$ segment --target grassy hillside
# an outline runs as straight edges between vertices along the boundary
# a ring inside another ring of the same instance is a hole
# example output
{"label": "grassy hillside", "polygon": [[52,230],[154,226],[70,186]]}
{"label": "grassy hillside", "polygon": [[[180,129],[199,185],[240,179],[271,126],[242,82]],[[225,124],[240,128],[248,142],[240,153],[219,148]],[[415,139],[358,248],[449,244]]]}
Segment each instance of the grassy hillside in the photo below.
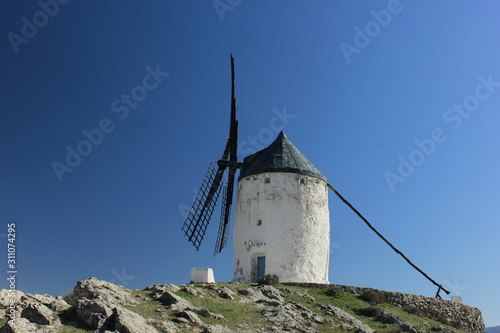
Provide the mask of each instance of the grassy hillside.
{"label": "grassy hillside", "polygon": [[[160,296],[158,290],[167,286],[159,285],[157,289],[149,287],[143,290],[127,290],[121,287],[137,304],[119,305],[145,318],[148,324],[154,327],[160,332],[204,332],[208,333],[241,332],[369,332],[385,333],[408,332],[418,333],[423,332],[469,332],[459,329],[461,322],[451,321],[446,315],[432,316],[416,308],[404,308],[388,303],[383,293],[368,289],[360,295],[334,288],[306,287],[278,284],[265,287],[272,297],[253,298],[241,291],[245,289],[258,293],[263,291],[254,284],[218,283],[216,284],[194,284],[178,287],[169,285],[175,289],[167,293],[186,301],[196,313],[194,319],[179,314],[181,312]],[[63,311],[54,311],[54,315],[59,318],[63,325],[50,328],[56,332],[71,333],[94,332],[94,329],[87,329],[78,319],[74,307]],[[64,296],[68,303],[74,304],[78,297],[74,294]]]}
{"label": "grassy hillside", "polygon": [[[329,289],[288,286],[278,284],[274,286],[283,294],[285,301],[298,303],[327,319],[324,323],[310,323],[310,327],[319,332],[355,332],[340,328],[342,320],[325,314],[315,304],[332,304],[344,310],[366,324],[377,332],[384,333],[404,332],[403,329],[391,322],[391,315],[410,325],[419,332],[467,332],[456,328],[444,317],[433,320],[425,317],[417,311],[394,306],[385,302],[374,294],[355,295],[351,293]],[[202,318],[206,324],[220,324],[235,331],[260,330],[264,331],[273,327],[273,323],[265,320],[259,316],[264,305],[242,302],[243,296],[237,295],[235,300],[219,298],[216,290],[222,287],[226,287],[238,294],[238,289],[256,286],[248,284],[220,284],[189,285],[198,291],[198,295],[193,295],[185,291],[179,290],[176,294],[190,301],[193,305],[205,308],[212,312],[220,314],[226,318],[224,322],[211,318]],[[174,318],[173,313],[164,306],[161,301],[153,299],[150,291],[144,290],[132,290],[132,295],[139,299],[140,305],[126,307],[130,310],[136,312],[146,318],[152,318],[155,326],[161,330],[164,319]],[[192,333],[192,328],[182,324],[175,324],[180,332]]]}

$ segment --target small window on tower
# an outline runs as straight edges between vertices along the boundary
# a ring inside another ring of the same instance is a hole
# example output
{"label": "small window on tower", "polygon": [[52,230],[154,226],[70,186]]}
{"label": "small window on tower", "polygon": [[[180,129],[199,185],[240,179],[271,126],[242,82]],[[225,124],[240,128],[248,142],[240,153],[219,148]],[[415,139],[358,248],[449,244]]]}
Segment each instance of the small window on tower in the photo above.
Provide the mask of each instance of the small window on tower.
{"label": "small window on tower", "polygon": [[271,182],[269,177],[266,177],[265,179],[265,183],[270,183]]}
{"label": "small window on tower", "polygon": [[262,225],[262,221],[260,218],[257,222],[257,226],[261,226]]}
{"label": "small window on tower", "polygon": [[307,182],[306,178],[300,178],[299,181],[300,184],[306,184]]}

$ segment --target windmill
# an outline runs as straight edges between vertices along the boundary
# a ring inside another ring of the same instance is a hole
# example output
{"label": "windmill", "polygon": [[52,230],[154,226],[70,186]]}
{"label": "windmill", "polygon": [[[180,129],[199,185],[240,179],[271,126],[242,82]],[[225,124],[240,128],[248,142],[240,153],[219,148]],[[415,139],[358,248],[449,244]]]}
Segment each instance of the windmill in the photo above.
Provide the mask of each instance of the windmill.
{"label": "windmill", "polygon": [[[183,225],[182,230],[198,251],[202,242],[209,224],[221,190],[223,191],[222,207],[218,232],[217,239],[214,251],[214,255],[219,254],[227,244],[230,222],[231,204],[232,206],[236,170],[241,166],[237,161],[237,149],[238,121],[236,117],[237,110],[235,94],[235,82],[234,59],[230,54],[231,66],[231,96],[230,127],[226,145],[221,158],[217,162],[217,168],[211,163],[192,207]],[[224,173],[228,169],[227,183],[222,184]]]}
{"label": "windmill", "polygon": [[[328,187],[379,237],[409,264],[439,289],[436,294],[438,298],[441,290],[449,294],[448,290],[431,278],[411,261],[382,235],[349,201],[345,199],[288,139],[282,131],[271,145],[256,153],[245,158],[242,163],[237,162],[237,149],[238,122],[236,118],[234,59],[231,54],[231,102],[229,135],[222,157],[217,162],[217,168],[211,163],[198,194],[182,228],[189,241],[199,250],[221,191],[223,192],[222,209],[214,255],[219,254],[227,244],[236,170],[241,169],[238,181],[239,193],[235,224],[235,269],[234,282],[254,282],[265,273],[274,273],[290,281],[328,283],[329,239]],[[222,184],[223,175],[228,168],[227,184]]]}

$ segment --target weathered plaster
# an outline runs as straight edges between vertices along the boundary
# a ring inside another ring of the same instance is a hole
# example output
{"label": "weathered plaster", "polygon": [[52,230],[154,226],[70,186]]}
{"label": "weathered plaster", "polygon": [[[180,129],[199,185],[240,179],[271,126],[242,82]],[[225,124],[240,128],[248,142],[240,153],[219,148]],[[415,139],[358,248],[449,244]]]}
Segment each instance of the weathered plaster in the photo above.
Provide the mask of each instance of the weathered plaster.
{"label": "weathered plaster", "polygon": [[[265,274],[276,274],[282,282],[305,282],[328,283],[328,275],[330,232],[328,201],[328,190],[326,182],[318,178],[305,176],[293,173],[276,172],[248,176],[238,181],[237,203],[234,230],[234,260],[235,264],[234,277],[234,282],[256,282],[256,257],[260,255],[266,255],[266,263]],[[270,183],[265,183],[265,178],[270,178]],[[300,179],[304,179],[306,183],[300,183]]]}

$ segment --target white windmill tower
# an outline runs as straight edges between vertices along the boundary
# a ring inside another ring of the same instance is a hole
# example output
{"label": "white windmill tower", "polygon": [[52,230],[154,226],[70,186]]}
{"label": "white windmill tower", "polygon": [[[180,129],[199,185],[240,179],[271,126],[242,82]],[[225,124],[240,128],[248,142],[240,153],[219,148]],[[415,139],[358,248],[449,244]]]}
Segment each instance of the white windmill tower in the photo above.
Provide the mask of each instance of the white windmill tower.
{"label": "white windmill tower", "polygon": [[330,246],[330,228],[328,202],[328,190],[326,178],[310,163],[288,139],[282,131],[270,146],[246,158],[240,168],[240,174],[238,182],[236,214],[234,225],[234,257],[235,267],[233,281],[238,282],[256,282],[266,274],[277,275],[282,282],[303,282],[328,283],[329,250]]}

